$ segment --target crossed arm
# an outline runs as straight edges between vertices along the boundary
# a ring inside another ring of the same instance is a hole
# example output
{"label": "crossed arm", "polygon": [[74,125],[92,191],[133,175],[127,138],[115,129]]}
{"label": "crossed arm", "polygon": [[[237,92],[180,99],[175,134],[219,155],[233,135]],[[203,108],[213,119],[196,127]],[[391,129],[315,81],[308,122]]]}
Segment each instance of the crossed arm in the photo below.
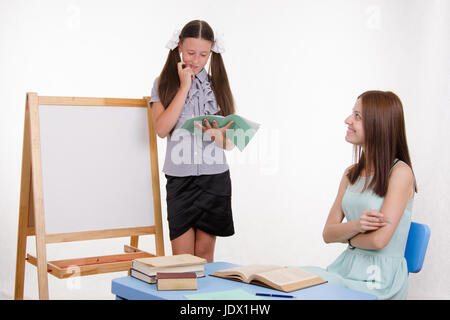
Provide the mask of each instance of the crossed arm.
{"label": "crossed arm", "polygon": [[[342,200],[349,182],[346,176],[347,171],[341,180],[337,196],[328,216],[323,232],[323,238],[326,243],[332,243],[336,242],[347,243],[350,238],[352,246],[362,249],[371,250],[381,250],[388,244],[398,225],[408,201],[413,196],[414,190],[413,186],[414,180],[412,171],[405,163],[400,163],[393,168],[390,176],[388,189],[382,206],[380,211],[376,210],[365,210],[361,214],[360,219],[354,220],[347,222],[342,222],[344,218],[342,207]],[[390,223],[383,222],[388,220]]]}

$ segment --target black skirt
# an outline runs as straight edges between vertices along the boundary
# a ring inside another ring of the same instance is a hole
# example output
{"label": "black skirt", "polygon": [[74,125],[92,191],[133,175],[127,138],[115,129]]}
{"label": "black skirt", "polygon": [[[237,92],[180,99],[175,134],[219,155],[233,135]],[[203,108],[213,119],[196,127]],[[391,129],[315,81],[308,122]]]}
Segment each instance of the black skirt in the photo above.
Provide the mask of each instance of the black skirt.
{"label": "black skirt", "polygon": [[183,234],[191,228],[200,229],[205,232],[217,236],[230,236],[234,234],[234,228],[231,205],[231,182],[229,169],[226,172],[218,174],[182,177],[178,177],[166,175],[167,181],[166,187],[167,193],[167,197],[168,221],[171,241]]}

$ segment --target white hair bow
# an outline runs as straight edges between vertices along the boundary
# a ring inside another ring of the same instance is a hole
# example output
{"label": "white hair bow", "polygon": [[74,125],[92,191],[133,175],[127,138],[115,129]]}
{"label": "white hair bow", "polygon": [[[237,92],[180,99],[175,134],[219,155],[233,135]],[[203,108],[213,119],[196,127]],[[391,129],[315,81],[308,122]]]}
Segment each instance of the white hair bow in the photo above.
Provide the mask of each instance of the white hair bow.
{"label": "white hair bow", "polygon": [[[223,37],[223,34],[217,32],[215,36],[215,38],[213,46],[211,50],[216,53],[221,53],[225,52]],[[166,48],[171,50],[175,49],[178,45],[179,41],[179,37],[181,32],[180,30],[176,30],[172,35],[172,36],[166,45]]]}
{"label": "white hair bow", "polygon": [[179,37],[181,32],[180,30],[175,30],[171,38],[166,45],[166,49],[167,48],[171,50],[175,49],[178,45],[179,41]]}
{"label": "white hair bow", "polygon": [[220,53],[220,54],[225,52],[225,50],[223,38],[223,34],[219,32],[216,31],[215,35],[215,39],[214,44],[211,50],[216,53]]}

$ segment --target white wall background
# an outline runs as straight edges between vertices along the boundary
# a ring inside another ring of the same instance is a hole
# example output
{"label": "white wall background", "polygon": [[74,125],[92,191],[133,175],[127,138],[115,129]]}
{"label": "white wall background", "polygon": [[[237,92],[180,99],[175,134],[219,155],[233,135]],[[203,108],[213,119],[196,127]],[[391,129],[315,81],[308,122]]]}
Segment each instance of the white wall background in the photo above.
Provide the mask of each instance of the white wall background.
{"label": "white wall background", "polygon": [[[418,0],[224,1],[199,0],[195,1],[24,1],[0,0],[0,210],[0,293],[3,298],[13,298],[14,284],[25,92],[36,92],[41,95],[53,95],[139,98],[150,93],[152,82],[162,68],[167,54],[166,43],[174,31],[193,19],[203,19],[225,34],[226,50],[224,57],[239,113],[262,124],[261,130],[242,155],[237,149],[229,153],[233,186],[233,209],[236,233],[233,237],[217,239],[216,260],[238,263],[274,263],[288,265],[315,265],[326,267],[346,246],[338,244],[325,245],[321,239],[322,228],[336,194],[341,175],[352,159],[352,148],[344,140],[345,131],[344,118],[350,113],[357,95],[368,89],[391,90],[398,94],[404,104],[409,145],[419,188],[414,207],[413,220],[428,224],[433,232],[423,270],[410,276],[409,298],[450,298],[450,244],[448,207],[450,203],[449,140],[450,104],[450,0]],[[112,299],[109,281],[125,272],[64,280],[49,277],[50,297],[56,299]],[[118,253],[129,239],[119,239],[47,245],[48,260]],[[38,298],[36,268],[26,264],[25,299]],[[161,187],[166,254],[171,254],[165,211],[165,177],[161,174]],[[153,237],[140,240],[140,248],[153,251]],[[161,167],[164,159],[165,141],[160,139],[158,147]],[[29,252],[34,253],[34,237],[28,240]]]}

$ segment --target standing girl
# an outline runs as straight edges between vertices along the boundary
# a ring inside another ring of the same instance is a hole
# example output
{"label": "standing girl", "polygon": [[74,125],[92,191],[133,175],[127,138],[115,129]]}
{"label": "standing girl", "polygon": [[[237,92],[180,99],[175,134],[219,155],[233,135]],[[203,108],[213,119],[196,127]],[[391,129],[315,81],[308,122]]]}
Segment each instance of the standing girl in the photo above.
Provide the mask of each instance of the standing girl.
{"label": "standing girl", "polygon": [[[216,114],[226,116],[235,112],[234,103],[222,57],[223,47],[206,21],[194,20],[185,25],[180,33],[176,33],[167,46],[170,50],[166,62],[160,75],[154,82],[150,102],[155,130],[160,138],[167,137],[167,147],[163,171],[166,175],[168,221],[173,254],[189,253],[204,258],[209,262],[213,262],[216,236],[230,236],[234,234],[231,204],[231,183],[229,169],[223,150],[235,146],[224,136],[232,121],[220,129],[214,121],[211,125],[206,119],[201,129],[206,133],[202,138],[180,129],[186,120],[193,117]],[[204,69],[211,55],[209,73]]]}
{"label": "standing girl", "polygon": [[[348,248],[325,270],[315,267],[305,267],[310,271],[321,276],[330,283],[373,294],[382,299],[405,299],[407,295],[408,281],[408,271],[404,254],[410,226],[414,193],[417,191],[407,144],[402,104],[399,98],[392,92],[368,91],[359,96],[351,114],[345,121],[348,127],[345,140],[355,146],[356,164],[348,168],[342,178],[336,199],[331,209],[323,231],[323,238],[326,243],[348,243]],[[342,222],[345,216],[347,222]]]}

